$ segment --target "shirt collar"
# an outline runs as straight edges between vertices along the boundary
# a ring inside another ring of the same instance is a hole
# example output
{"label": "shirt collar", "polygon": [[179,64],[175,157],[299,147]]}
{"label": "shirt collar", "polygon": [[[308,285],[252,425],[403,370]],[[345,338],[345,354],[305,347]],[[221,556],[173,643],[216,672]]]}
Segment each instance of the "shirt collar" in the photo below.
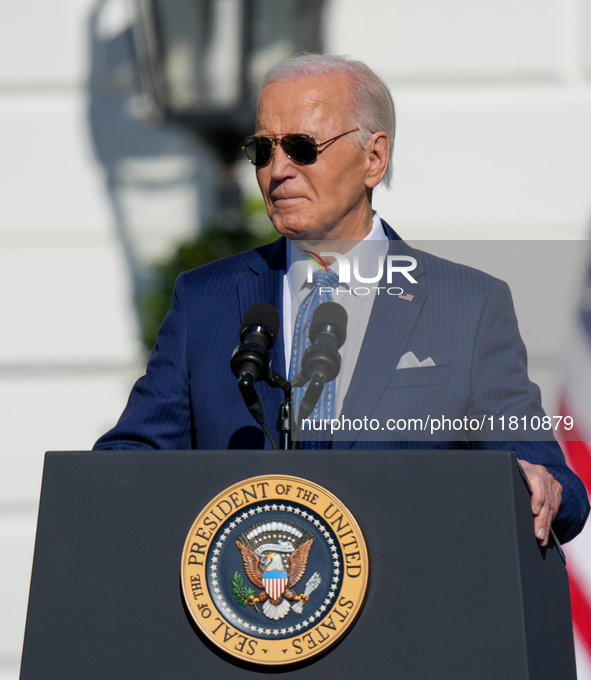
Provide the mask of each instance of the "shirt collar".
{"label": "shirt collar", "polygon": [[[286,251],[286,273],[291,299],[293,300],[302,288],[307,285],[307,276],[310,259],[295,243],[288,241]],[[358,256],[360,261],[360,272],[371,271],[372,263],[374,268],[376,263],[368,262],[368,268],[364,267],[363,262],[370,259],[370,254],[376,253],[374,248],[368,249],[360,244],[370,242],[388,241],[387,236],[378,213],[374,209],[371,229],[367,236],[347,252],[347,256]],[[328,268],[338,274],[338,265],[335,260]],[[364,300],[369,296],[361,294],[358,298]],[[342,287],[348,284],[341,284]]]}

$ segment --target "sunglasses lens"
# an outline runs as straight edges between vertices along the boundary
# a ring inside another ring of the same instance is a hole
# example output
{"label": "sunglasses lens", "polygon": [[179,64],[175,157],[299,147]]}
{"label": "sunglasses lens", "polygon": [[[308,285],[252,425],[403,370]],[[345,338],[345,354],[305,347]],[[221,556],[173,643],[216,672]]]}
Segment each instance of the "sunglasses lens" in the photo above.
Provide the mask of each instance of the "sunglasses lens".
{"label": "sunglasses lens", "polygon": [[[301,134],[288,134],[283,137],[280,142],[285,154],[294,161],[299,164],[305,165],[314,163],[317,159],[318,154],[316,144],[313,138],[307,135]],[[274,148],[273,140],[266,137],[251,136],[246,139],[244,143],[244,150],[250,162],[257,167],[261,167],[268,164],[272,156]]]}
{"label": "sunglasses lens", "polygon": [[314,163],[317,158],[317,147],[313,139],[307,135],[289,134],[281,138],[281,145],[284,151],[291,159],[297,163],[305,165]]}
{"label": "sunglasses lens", "polygon": [[246,138],[244,145],[246,155],[250,162],[257,167],[265,166],[269,161],[271,157],[273,149],[273,143],[270,138],[253,137]]}

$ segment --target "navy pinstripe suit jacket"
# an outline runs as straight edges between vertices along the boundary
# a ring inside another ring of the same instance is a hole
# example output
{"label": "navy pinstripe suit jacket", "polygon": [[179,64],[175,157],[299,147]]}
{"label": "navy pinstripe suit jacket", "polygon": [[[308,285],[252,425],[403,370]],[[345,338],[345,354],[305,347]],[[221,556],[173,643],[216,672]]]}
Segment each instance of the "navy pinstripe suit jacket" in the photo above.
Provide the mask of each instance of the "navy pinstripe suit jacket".
{"label": "navy pinstripe suit jacket", "polygon": [[[412,273],[419,283],[412,286],[413,300],[407,301],[385,295],[376,296],[364,342],[341,413],[351,420],[366,416],[384,422],[390,418],[477,418],[543,415],[538,388],[527,378],[526,353],[518,331],[510,290],[505,283],[479,271],[411,249],[384,223],[393,254],[411,254],[419,263]],[[226,258],[185,273],[178,278],[171,309],[163,323],[144,377],[138,379],[118,424],[96,442],[95,449],[188,449],[269,448],[261,431],[244,405],[229,364],[243,316],[249,305],[265,301],[281,311],[286,239],[282,238],[269,245]],[[439,441],[409,441],[408,433],[391,433],[400,440],[372,441],[369,432],[357,431],[334,437],[333,448],[462,448],[515,450],[520,458],[546,466],[564,487],[563,502],[554,527],[563,540],[571,538],[581,529],[590,508],[582,482],[567,467],[562,453],[555,441],[515,442],[475,441],[467,431],[443,432]],[[284,393],[260,382],[257,387],[268,422],[274,423]],[[395,370],[401,356],[411,350],[420,359],[431,356],[435,367]],[[270,354],[273,368],[285,376],[284,344],[281,332]]]}

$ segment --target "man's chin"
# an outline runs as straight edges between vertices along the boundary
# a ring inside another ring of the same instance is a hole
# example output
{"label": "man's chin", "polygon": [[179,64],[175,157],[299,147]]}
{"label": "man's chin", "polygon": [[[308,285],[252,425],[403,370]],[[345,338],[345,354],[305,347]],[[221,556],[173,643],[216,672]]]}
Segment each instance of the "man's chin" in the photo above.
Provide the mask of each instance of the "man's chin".
{"label": "man's chin", "polygon": [[324,231],[321,226],[307,224],[286,222],[279,220],[272,220],[278,233],[290,240],[322,240],[324,237]]}

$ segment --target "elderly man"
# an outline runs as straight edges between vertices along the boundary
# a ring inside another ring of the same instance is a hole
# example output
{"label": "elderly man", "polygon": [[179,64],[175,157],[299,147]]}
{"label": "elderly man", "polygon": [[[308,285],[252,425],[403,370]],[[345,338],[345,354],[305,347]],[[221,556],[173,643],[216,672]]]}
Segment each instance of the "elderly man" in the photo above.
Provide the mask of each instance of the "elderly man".
{"label": "elderly man", "polygon": [[[136,383],[120,422],[97,442],[96,449],[191,449],[261,448],[268,445],[244,405],[228,364],[245,310],[257,302],[273,304],[283,318],[283,332],[270,352],[272,366],[282,375],[296,375],[303,346],[297,319],[307,318],[318,303],[318,291],[339,291],[334,262],[323,261],[326,277],[316,281],[296,273],[301,259],[324,250],[350,254],[360,243],[377,245],[417,265],[412,272],[413,289],[394,298],[375,285],[363,303],[350,293],[337,300],[356,307],[348,326],[354,326],[343,348],[343,365],[335,387],[326,386],[318,407],[333,416],[370,417],[380,424],[395,411],[409,416],[428,415],[434,409],[450,418],[494,418],[506,414],[544,417],[537,387],[528,381],[525,357],[507,285],[484,274],[410,249],[372,209],[372,190],[389,175],[394,133],[394,107],[387,87],[366,65],[339,57],[309,55],[288,60],[274,68],[265,78],[259,100],[255,135],[244,142],[247,155],[254,166],[270,219],[282,237],[270,245],[213,263],[179,276],[171,309],[163,324],[145,376]],[[583,485],[568,468],[556,441],[497,442],[454,431],[436,442],[420,437],[409,443],[402,433],[387,433],[379,438],[350,433],[323,444],[337,448],[505,448],[517,451],[531,485],[536,536],[546,545],[551,523],[564,541],[579,533],[590,510]],[[283,395],[260,382],[259,396],[267,417],[274,419]],[[430,359],[418,363],[417,355]]]}

